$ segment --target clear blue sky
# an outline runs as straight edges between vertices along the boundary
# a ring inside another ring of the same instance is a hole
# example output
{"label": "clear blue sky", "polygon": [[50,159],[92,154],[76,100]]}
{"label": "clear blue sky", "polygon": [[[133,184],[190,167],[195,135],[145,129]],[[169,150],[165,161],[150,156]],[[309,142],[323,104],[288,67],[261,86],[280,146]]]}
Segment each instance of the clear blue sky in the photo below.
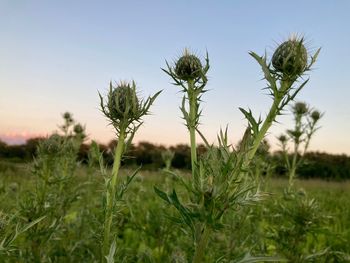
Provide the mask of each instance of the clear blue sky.
{"label": "clear blue sky", "polygon": [[[246,123],[237,107],[250,107],[256,115],[265,115],[271,101],[261,90],[265,84],[259,67],[247,53],[251,50],[263,55],[265,49],[270,56],[277,44],[294,32],[306,35],[309,49],[323,48],[308,85],[299,95],[298,99],[306,102],[324,112],[325,116],[321,121],[322,126],[312,142],[311,149],[336,153],[350,153],[350,91],[349,87],[350,35],[350,1],[250,1],[90,1],[44,1],[0,0],[0,137],[8,140],[34,135],[51,133],[61,120],[60,114],[66,111],[72,112],[75,118],[85,124],[90,137],[105,143],[113,137],[113,132],[99,111],[97,91],[105,92],[110,80],[135,80],[145,96],[160,90],[164,90],[152,109],[153,115],[145,118],[145,124],[139,131],[135,141],[146,140],[156,143],[171,144],[187,141],[187,134],[178,108],[182,96],[160,68],[165,66],[165,59],[171,61],[179,55],[184,47],[189,47],[201,56],[208,50],[211,62],[208,87],[210,91],[204,95],[202,130],[212,142],[219,128],[229,125],[230,139],[234,143],[240,139]],[[291,126],[291,115],[279,117],[280,123],[273,127],[268,138],[275,146],[275,137]]]}

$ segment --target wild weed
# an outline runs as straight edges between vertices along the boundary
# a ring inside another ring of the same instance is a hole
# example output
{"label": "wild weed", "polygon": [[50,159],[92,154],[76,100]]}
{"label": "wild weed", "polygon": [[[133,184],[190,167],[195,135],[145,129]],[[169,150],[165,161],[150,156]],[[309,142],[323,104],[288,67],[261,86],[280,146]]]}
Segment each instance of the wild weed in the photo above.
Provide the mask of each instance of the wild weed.
{"label": "wild weed", "polygon": [[75,123],[70,113],[63,114],[64,124],[60,126],[62,135],[55,133],[45,140],[40,142],[37,151],[37,156],[34,162],[34,167],[32,172],[35,178],[35,191],[28,191],[22,194],[18,206],[18,212],[19,216],[23,222],[28,224],[42,218],[39,223],[35,224],[24,233],[26,241],[28,244],[23,252],[27,261],[44,261],[53,260],[56,240],[63,234],[65,227],[65,218],[74,201],[78,199],[80,186],[75,184],[75,171],[77,167],[77,153],[85,137],[83,125]]}
{"label": "wild weed", "polygon": [[[207,81],[207,73],[209,69],[209,61],[207,53],[204,66],[198,57],[186,50],[180,58],[176,61],[174,66],[167,64],[167,69],[163,69],[173,80],[175,85],[179,86],[185,94],[180,108],[190,135],[192,170],[192,182],[187,182],[183,178],[179,178],[189,195],[189,200],[186,204],[180,200],[175,189],[169,194],[155,187],[156,193],[165,201],[176,208],[180,216],[173,221],[180,224],[185,232],[189,230],[194,242],[194,251],[192,259],[193,263],[203,262],[210,237],[224,227],[221,222],[225,214],[230,210],[249,205],[262,199],[263,195],[258,190],[255,179],[248,176],[251,163],[266,133],[276,118],[295,97],[306,84],[307,80],[298,85],[298,80],[309,70],[316,60],[319,50],[309,58],[302,38],[291,38],[280,45],[275,51],[271,61],[267,62],[267,56],[260,57],[253,52],[249,53],[260,65],[268,85],[267,89],[274,100],[264,121],[260,118],[256,120],[250,110],[240,109],[248,121],[248,127],[244,133],[240,147],[236,149],[228,143],[227,131],[220,131],[218,138],[218,146],[210,145],[198,127],[201,114],[200,106],[201,98],[204,92]],[[206,144],[208,151],[203,157],[198,159],[197,155],[196,132],[200,135]],[[247,254],[241,262],[251,260],[251,256]]]}
{"label": "wild weed", "polygon": [[[293,115],[294,119],[294,129],[287,130],[287,135],[282,135],[278,137],[282,149],[282,153],[284,157],[288,175],[289,179],[289,188],[293,188],[294,181],[296,174],[297,167],[302,163],[303,157],[307,151],[309,147],[311,139],[315,133],[318,129],[317,125],[319,121],[323,114],[316,110],[310,109],[304,102],[298,102],[293,105],[292,110]],[[291,154],[292,156],[291,161],[289,156],[288,145],[289,141],[293,143],[293,150]]]}
{"label": "wild weed", "polygon": [[[323,242],[326,236],[329,238],[334,235],[325,227],[329,223],[331,219],[320,206],[318,201],[307,194],[305,190],[295,188],[295,180],[297,176],[297,168],[302,163],[303,158],[309,147],[310,142],[318,128],[318,122],[323,114],[316,110],[310,108],[306,103],[300,102],[296,102],[291,109],[294,119],[294,128],[287,130],[286,135],[279,136],[280,146],[281,146],[288,177],[288,187],[281,198],[276,199],[276,202],[270,208],[271,227],[269,229],[269,237],[273,242],[277,252],[292,262],[336,262],[341,261],[344,255],[340,252],[337,252]],[[288,146],[290,141],[292,144],[292,151],[290,152]]]}
{"label": "wild weed", "polygon": [[114,87],[111,82],[106,101],[99,93],[101,110],[105,116],[109,119],[110,123],[115,129],[118,141],[115,151],[112,172],[109,177],[106,170],[101,166],[101,173],[105,176],[106,186],[106,194],[104,208],[103,240],[101,247],[101,263],[107,259],[108,263],[113,257],[116,249],[115,244],[115,240],[111,245],[111,236],[114,240],[115,232],[111,231],[112,222],[118,210],[117,205],[117,200],[120,201],[123,195],[132,179],[137,173],[138,169],[129,177],[125,183],[119,185],[118,189],[117,179],[120,166],[123,155],[130,145],[135,134],[142,123],[142,117],[149,113],[149,109],[160,92],[160,91],[145,100],[140,100],[137,95],[136,86],[135,82],[129,83],[121,82]]}

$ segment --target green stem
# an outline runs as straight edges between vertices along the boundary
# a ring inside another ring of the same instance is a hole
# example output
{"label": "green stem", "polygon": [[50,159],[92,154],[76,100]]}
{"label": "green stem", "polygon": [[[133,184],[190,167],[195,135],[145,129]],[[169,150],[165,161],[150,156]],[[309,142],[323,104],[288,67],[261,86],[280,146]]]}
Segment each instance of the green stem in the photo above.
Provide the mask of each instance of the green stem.
{"label": "green stem", "polygon": [[207,246],[209,240],[210,234],[210,229],[204,225],[204,227],[200,235],[199,242],[197,242],[195,250],[195,253],[193,258],[192,263],[199,263],[203,262],[203,257],[205,253],[205,250]]}
{"label": "green stem", "polygon": [[110,230],[112,222],[113,214],[113,208],[115,204],[115,198],[117,186],[117,179],[120,166],[125,143],[126,134],[125,133],[125,129],[121,129],[118,140],[118,143],[115,152],[113,167],[112,172],[112,177],[108,186],[107,187],[106,209],[105,214],[104,229],[104,233],[101,258],[101,262],[105,262],[105,256],[108,255],[110,246]]}
{"label": "green stem", "polygon": [[289,191],[293,187],[294,181],[297,165],[297,160],[300,142],[301,128],[301,120],[302,116],[297,114],[295,118],[295,128],[296,136],[298,136],[294,138],[294,149],[292,162],[290,171],[289,176]]}
{"label": "green stem", "polygon": [[[188,88],[189,110],[189,119],[187,124],[189,129],[190,134],[191,154],[191,162],[192,176],[194,180],[196,180],[196,174],[197,156],[196,135],[196,129],[197,99],[196,90],[195,92],[193,81],[189,81],[188,84]],[[194,184],[197,185],[195,181]]]}
{"label": "green stem", "polygon": [[268,130],[271,126],[276,117],[279,110],[280,104],[285,95],[287,91],[291,86],[291,83],[290,83],[286,81],[282,81],[281,83],[281,87],[280,89],[274,98],[274,100],[269,112],[262,126],[257,135],[254,139],[253,144],[251,149],[248,153],[248,157],[244,163],[242,167],[246,167],[251,161],[254,157],[257,150],[261,142],[264,138]]}

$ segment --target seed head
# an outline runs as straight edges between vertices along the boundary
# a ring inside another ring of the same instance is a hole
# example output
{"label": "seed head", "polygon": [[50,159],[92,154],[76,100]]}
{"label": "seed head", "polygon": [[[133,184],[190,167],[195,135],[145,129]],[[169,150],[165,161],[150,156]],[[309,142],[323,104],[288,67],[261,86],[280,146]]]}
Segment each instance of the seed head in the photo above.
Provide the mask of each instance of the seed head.
{"label": "seed head", "polygon": [[306,70],[308,61],[308,56],[307,51],[304,45],[304,38],[298,39],[297,37],[293,37],[288,40],[280,44],[274,53],[272,59],[272,64],[276,71],[281,74],[285,78],[295,78],[299,76]]}
{"label": "seed head", "polygon": [[196,55],[192,54],[186,49],[185,49],[184,53],[177,61],[175,65],[175,70],[174,70],[177,77],[184,81],[193,80],[201,76],[202,72],[202,64],[200,60]]}
{"label": "seed head", "polygon": [[301,116],[306,114],[308,112],[308,108],[306,104],[302,102],[298,102],[293,106],[293,110],[294,114]]}

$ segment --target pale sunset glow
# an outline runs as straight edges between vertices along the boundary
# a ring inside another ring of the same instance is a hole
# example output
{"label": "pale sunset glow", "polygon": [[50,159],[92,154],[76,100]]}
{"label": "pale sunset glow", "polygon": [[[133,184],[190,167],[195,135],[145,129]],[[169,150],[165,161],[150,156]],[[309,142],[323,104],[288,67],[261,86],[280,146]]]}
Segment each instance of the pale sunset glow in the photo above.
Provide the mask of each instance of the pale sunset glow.
{"label": "pale sunset glow", "polygon": [[[176,1],[166,3],[162,1],[139,2],[136,10],[132,2],[107,2],[103,4],[81,1],[60,1],[53,3],[42,1],[1,1],[0,6],[0,28],[1,32],[0,53],[0,139],[11,144],[22,143],[28,138],[47,135],[56,130],[62,119],[61,114],[66,111],[71,112],[77,120],[85,125],[90,139],[106,143],[113,138],[113,131],[99,109],[98,91],[106,93],[109,81],[135,80],[144,98],[162,89],[163,91],[152,108],[152,115],[145,118],[144,126],[140,128],[134,142],[146,140],[156,144],[173,145],[179,143],[188,143],[187,134],[178,106],[183,96],[161,69],[167,59],[170,63],[187,47],[203,58],[208,50],[211,67],[209,71],[208,92],[203,95],[203,114],[201,129],[211,141],[215,141],[219,127],[229,126],[230,140],[235,144],[240,139],[247,124],[237,107],[251,108],[256,116],[265,116],[271,101],[262,90],[265,86],[260,69],[247,53],[251,50],[270,56],[277,45],[292,35],[304,35],[308,50],[314,51],[319,47],[323,47],[318,61],[312,72],[311,80],[297,98],[326,113],[320,123],[321,127],[310,146],[310,150],[350,154],[350,140],[348,135],[350,128],[350,119],[348,70],[350,34],[349,1],[302,1],[289,2],[270,1],[272,5],[266,5],[264,1],[226,1],[219,3],[211,2],[198,6],[196,2]],[[279,116],[268,136],[273,149],[277,147],[276,137],[292,125],[292,115]],[[278,12],[279,7],[291,14],[298,14],[296,19],[285,19],[286,12]],[[310,12],[315,4],[318,12]],[[273,16],[265,14],[273,12]]]}

